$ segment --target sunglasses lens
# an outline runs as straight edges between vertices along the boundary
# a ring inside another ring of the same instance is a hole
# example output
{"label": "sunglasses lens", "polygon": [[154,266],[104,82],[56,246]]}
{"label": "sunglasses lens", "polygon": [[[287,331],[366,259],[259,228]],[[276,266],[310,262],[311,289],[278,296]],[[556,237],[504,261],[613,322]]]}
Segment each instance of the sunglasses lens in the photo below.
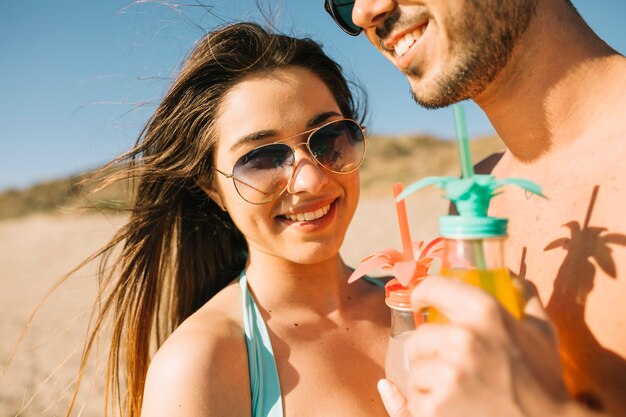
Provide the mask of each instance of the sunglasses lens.
{"label": "sunglasses lens", "polygon": [[309,146],[313,155],[319,163],[331,171],[339,173],[345,173],[353,171],[358,168],[363,160],[365,153],[365,141],[361,127],[355,122],[351,120],[339,120],[323,127],[313,133],[309,140]]}
{"label": "sunglasses lens", "polygon": [[[274,143],[255,148],[238,159],[233,168],[233,176],[236,188],[240,195],[247,201],[254,204],[262,204],[273,200],[285,190],[293,173],[295,158],[293,148],[283,143]],[[308,146],[314,158],[327,169],[336,173],[348,173],[357,169],[362,163],[365,153],[365,141],[362,129],[357,123],[351,120],[339,120],[330,123],[314,131],[308,139]]]}
{"label": "sunglasses lens", "polygon": [[233,168],[233,174],[237,190],[242,197],[250,203],[259,204],[271,201],[285,189],[293,171],[294,157],[292,149],[284,144],[270,144],[252,150],[238,159]]}
{"label": "sunglasses lens", "polygon": [[352,19],[352,13],[354,5],[354,1],[340,0],[330,0],[332,12],[331,14],[339,26],[346,32],[351,35],[357,35],[361,32],[361,28],[354,23]]}

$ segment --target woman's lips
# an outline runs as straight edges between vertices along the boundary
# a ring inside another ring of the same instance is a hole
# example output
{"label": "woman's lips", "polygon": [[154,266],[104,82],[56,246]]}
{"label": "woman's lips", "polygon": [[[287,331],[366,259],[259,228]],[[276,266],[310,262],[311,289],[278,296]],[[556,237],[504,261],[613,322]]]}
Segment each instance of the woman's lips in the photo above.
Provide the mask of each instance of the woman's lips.
{"label": "woman's lips", "polygon": [[330,224],[334,217],[336,211],[337,199],[335,199],[330,204],[311,210],[290,214],[281,215],[277,217],[279,221],[289,226],[295,226],[302,230],[309,231],[318,230]]}
{"label": "woman's lips", "polygon": [[286,214],[283,216],[289,220],[296,221],[313,221],[318,219],[322,217],[327,214],[330,209],[330,204],[315,210],[302,213],[292,214]]}

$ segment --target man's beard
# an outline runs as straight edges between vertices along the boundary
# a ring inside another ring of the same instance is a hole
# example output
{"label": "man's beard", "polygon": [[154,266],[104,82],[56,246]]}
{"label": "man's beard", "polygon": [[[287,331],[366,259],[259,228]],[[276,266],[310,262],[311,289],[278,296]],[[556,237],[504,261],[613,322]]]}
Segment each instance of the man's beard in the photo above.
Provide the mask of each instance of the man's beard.
{"label": "man's beard", "polygon": [[526,0],[504,1],[491,0],[486,2],[474,1],[471,15],[466,14],[458,19],[459,23],[450,30],[451,54],[455,61],[452,65],[426,84],[419,68],[410,68],[405,72],[411,84],[411,93],[414,100],[421,106],[431,109],[441,108],[466,99],[471,99],[481,94],[509,62],[515,46],[530,24],[536,10],[536,0],[530,1]]}

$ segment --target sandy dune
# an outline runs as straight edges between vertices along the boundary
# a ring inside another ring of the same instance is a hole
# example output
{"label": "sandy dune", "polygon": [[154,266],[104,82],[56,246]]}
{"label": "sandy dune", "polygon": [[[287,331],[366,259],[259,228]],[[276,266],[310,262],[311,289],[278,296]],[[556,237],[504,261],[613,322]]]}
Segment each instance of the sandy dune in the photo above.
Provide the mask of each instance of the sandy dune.
{"label": "sandy dune", "polygon": [[[4,365],[31,312],[57,279],[106,242],[125,219],[116,216],[63,214],[65,215],[38,215],[16,220],[0,222],[0,302],[2,317],[0,324],[0,361]],[[90,265],[48,297],[33,323],[26,338],[5,374],[0,378],[0,416],[63,416],[77,367],[87,317],[85,310],[93,300],[96,288],[94,276],[95,267]],[[349,264],[354,265],[367,254],[386,247],[401,248],[392,198],[363,198],[342,248],[342,254]],[[437,233],[437,217],[446,211],[447,203],[433,191],[423,191],[408,201],[409,216],[414,240],[429,240]],[[101,378],[88,375],[86,388],[81,394],[78,404],[83,405],[82,416],[103,416]]]}

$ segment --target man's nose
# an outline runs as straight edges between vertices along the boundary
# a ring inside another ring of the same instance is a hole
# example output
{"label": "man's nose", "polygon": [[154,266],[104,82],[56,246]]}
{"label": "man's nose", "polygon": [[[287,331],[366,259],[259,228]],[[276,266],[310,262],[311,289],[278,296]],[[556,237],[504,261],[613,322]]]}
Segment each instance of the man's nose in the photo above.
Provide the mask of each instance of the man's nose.
{"label": "man's nose", "polygon": [[354,23],[359,26],[366,29],[380,25],[389,14],[394,10],[397,5],[396,0],[356,0],[353,8],[352,17]]}

